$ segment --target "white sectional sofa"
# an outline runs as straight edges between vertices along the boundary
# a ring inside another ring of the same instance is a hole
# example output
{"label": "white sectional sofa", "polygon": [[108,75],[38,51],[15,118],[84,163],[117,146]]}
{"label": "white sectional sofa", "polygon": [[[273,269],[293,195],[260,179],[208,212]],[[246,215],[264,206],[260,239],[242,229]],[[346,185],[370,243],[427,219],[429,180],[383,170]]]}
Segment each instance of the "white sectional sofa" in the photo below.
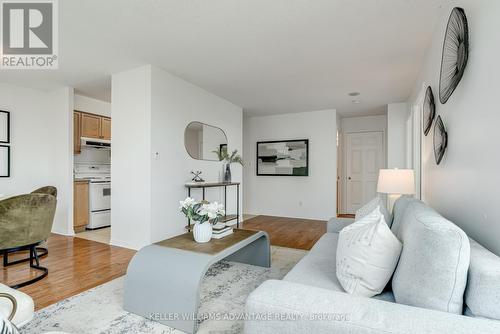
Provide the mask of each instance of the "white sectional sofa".
{"label": "white sectional sofa", "polygon": [[249,317],[245,322],[245,333],[251,334],[302,333],[360,333],[413,333],[500,334],[500,309],[500,258],[468,238],[464,232],[423,203],[410,197],[401,197],[394,207],[394,218],[391,229],[403,244],[403,250],[397,267],[392,279],[385,292],[372,298],[365,298],[349,295],[344,291],[336,277],[336,253],[339,231],[354,220],[332,219],[328,224],[328,231],[311,250],[281,281],[273,280],[266,281],[249,296],[246,303],[246,312]]}

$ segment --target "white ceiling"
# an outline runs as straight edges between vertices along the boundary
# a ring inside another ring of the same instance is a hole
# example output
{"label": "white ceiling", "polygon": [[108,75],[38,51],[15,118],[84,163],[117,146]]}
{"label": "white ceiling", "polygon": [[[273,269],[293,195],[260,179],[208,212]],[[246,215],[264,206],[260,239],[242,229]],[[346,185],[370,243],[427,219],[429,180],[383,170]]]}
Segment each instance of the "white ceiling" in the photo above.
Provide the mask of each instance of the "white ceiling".
{"label": "white ceiling", "polygon": [[[0,81],[48,90],[64,85],[74,86],[80,94],[110,101],[110,74],[144,64],[151,63],[193,83],[244,108],[246,115],[272,114],[336,108],[341,114],[352,116],[384,113],[386,103],[405,101],[415,81],[444,0],[188,0],[65,0],[60,2],[60,68],[56,71],[0,71]],[[353,91],[361,91],[360,104],[354,104],[347,94]]]}

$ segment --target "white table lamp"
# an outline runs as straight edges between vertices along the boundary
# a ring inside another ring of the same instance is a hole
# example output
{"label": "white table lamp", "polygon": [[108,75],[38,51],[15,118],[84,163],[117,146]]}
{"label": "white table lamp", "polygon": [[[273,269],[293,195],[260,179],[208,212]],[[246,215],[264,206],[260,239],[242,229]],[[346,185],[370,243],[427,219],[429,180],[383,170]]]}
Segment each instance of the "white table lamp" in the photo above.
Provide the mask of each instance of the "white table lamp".
{"label": "white table lamp", "polygon": [[388,204],[390,213],[392,212],[393,206],[395,202],[400,196],[405,194],[410,195],[415,194],[415,188],[414,171],[411,169],[381,169],[379,172],[379,176],[378,180],[377,191],[379,193],[384,193],[388,194],[389,203]]}

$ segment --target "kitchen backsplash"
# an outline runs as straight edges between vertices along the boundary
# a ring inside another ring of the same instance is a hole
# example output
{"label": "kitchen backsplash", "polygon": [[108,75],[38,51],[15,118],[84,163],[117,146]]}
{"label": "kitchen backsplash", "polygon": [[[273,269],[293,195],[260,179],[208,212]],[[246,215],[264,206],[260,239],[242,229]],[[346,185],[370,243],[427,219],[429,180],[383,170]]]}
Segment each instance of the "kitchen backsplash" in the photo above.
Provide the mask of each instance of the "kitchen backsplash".
{"label": "kitchen backsplash", "polygon": [[111,152],[110,150],[90,148],[82,147],[81,154],[74,155],[74,163],[111,163]]}

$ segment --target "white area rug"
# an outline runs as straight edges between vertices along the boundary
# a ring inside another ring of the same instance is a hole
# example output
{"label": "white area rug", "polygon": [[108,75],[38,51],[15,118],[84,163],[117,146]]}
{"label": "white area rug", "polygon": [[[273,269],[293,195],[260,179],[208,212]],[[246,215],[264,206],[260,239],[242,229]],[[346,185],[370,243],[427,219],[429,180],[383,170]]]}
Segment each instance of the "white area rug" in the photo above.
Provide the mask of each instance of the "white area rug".
{"label": "white area rug", "polygon": [[[182,332],[127,312],[122,309],[124,276],[67,299],[36,312],[34,320],[22,328],[20,332],[28,334],[43,333],[49,331],[61,331],[77,334],[94,334],[156,333],[182,333]],[[308,252],[300,250],[278,247],[272,247],[272,268],[265,268],[238,263],[221,261],[211,267],[208,271],[203,281],[201,291],[201,302],[199,313],[207,314],[213,312],[225,314],[240,314],[244,309],[245,300],[249,294],[264,281],[270,279],[280,279]],[[228,321],[206,320],[200,323],[198,333],[241,333],[243,329],[243,323],[239,321]]]}

